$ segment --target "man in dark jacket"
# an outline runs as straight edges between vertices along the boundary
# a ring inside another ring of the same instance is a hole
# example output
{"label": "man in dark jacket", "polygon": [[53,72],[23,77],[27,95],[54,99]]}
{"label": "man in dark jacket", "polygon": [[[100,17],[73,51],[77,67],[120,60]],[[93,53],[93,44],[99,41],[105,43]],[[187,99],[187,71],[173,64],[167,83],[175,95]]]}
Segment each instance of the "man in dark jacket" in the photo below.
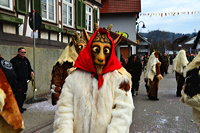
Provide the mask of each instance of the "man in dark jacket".
{"label": "man in dark jacket", "polygon": [[19,86],[19,89],[15,92],[15,96],[19,107],[21,112],[25,111],[26,109],[21,107],[23,107],[23,104],[26,99],[26,94],[28,87],[27,81],[31,79],[34,75],[34,74],[29,61],[28,58],[25,57],[26,53],[26,49],[24,47],[20,47],[18,50],[18,54],[13,58],[12,58],[10,62],[12,63],[14,71],[15,71],[17,77],[17,81]]}

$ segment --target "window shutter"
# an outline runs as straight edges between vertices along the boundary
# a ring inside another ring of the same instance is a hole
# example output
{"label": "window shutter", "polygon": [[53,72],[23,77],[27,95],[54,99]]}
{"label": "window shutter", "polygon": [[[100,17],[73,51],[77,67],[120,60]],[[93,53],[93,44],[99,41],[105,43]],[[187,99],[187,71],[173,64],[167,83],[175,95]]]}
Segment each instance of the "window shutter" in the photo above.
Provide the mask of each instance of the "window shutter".
{"label": "window shutter", "polygon": [[94,15],[93,17],[94,19],[93,18],[94,23],[98,23],[98,10],[95,8],[94,7],[93,14]]}
{"label": "window shutter", "polygon": [[81,29],[82,25],[81,27],[81,15],[82,17],[81,12],[81,0],[76,0],[76,27],[77,29]]}
{"label": "window shutter", "polygon": [[82,0],[76,0],[76,28],[81,30],[82,29],[85,27],[86,23],[86,13],[85,9],[86,7]]}
{"label": "window shutter", "polygon": [[85,28],[86,26],[86,6],[82,1],[82,28]]}
{"label": "window shutter", "polygon": [[32,9],[39,13],[41,16],[41,0],[32,0]]}
{"label": "window shutter", "polygon": [[27,6],[26,8],[27,4],[27,0],[16,0],[16,8],[18,13],[26,14],[27,12]]}

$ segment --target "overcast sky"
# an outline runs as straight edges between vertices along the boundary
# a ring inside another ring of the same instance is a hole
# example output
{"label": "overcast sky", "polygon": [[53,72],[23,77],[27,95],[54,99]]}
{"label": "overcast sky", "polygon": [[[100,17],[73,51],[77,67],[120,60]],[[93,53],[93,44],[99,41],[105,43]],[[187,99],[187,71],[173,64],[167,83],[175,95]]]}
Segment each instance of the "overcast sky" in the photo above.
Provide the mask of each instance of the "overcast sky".
{"label": "overcast sky", "polygon": [[[200,30],[200,0],[141,0],[141,14],[138,21],[142,21],[145,23],[146,27],[144,30],[142,27],[142,23],[139,24],[139,31],[142,32],[147,32],[155,30],[159,30],[164,31],[179,33],[185,33],[183,34],[197,32]],[[174,12],[179,13],[179,15],[175,14],[173,17],[172,13]],[[162,18],[158,13],[163,13],[163,14]],[[167,16],[163,15],[167,12]],[[193,14],[190,13],[193,12]]]}

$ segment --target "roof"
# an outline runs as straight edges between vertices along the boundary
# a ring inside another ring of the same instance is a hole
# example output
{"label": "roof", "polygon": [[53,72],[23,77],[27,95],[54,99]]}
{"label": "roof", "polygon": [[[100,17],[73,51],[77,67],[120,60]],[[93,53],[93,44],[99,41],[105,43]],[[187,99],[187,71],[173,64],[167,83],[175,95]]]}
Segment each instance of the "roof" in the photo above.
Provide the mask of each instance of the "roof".
{"label": "roof", "polygon": [[136,13],[141,12],[141,0],[102,0],[103,7],[100,10],[101,13]]}
{"label": "roof", "polygon": [[184,43],[186,44],[194,44],[194,40],[196,39],[196,35],[195,37],[193,37],[188,41]]}
{"label": "roof", "polygon": [[[189,45],[193,45],[193,47],[191,48],[196,49],[200,49],[200,40],[197,40],[198,39],[196,35],[195,37],[193,37],[188,41],[183,44]],[[197,44],[195,44],[195,40],[196,40],[198,41],[196,42]]]}
{"label": "roof", "polygon": [[173,41],[174,44],[181,44],[182,43],[183,44],[189,40],[189,37],[186,35],[184,35],[178,38]]}
{"label": "roof", "polygon": [[152,43],[148,41],[147,38],[143,37],[139,34],[137,34],[137,38],[140,40],[142,40],[142,41],[147,43],[150,44]]}
{"label": "roof", "polygon": [[[122,36],[122,39],[120,43],[118,44],[121,45],[135,45],[136,47],[137,44],[129,39],[126,38]],[[110,34],[114,41],[119,35],[119,34],[114,32],[110,31]]]}

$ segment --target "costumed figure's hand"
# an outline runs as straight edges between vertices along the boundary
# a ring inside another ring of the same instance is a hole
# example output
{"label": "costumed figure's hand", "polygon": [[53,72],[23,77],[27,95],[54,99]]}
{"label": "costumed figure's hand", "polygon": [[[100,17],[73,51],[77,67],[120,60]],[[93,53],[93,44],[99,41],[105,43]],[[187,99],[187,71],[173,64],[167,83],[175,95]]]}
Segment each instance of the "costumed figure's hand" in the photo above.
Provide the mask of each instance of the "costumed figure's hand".
{"label": "costumed figure's hand", "polygon": [[77,68],[75,67],[71,67],[73,68],[69,68],[67,71],[68,75],[75,71]]}
{"label": "costumed figure's hand", "polygon": [[181,96],[180,100],[182,103],[186,103],[190,97],[186,94],[185,95],[184,90],[183,88],[181,92]]}
{"label": "costumed figure's hand", "polygon": [[162,80],[163,78],[164,77],[160,74],[158,75],[157,76],[158,80]]}
{"label": "costumed figure's hand", "polygon": [[61,91],[61,87],[58,87],[54,85],[53,84],[51,89],[52,97],[52,104],[55,105],[56,105],[58,100],[59,100],[59,98]]}
{"label": "costumed figure's hand", "polygon": [[6,96],[4,92],[0,87],[0,112],[2,112],[5,102],[5,100]]}

